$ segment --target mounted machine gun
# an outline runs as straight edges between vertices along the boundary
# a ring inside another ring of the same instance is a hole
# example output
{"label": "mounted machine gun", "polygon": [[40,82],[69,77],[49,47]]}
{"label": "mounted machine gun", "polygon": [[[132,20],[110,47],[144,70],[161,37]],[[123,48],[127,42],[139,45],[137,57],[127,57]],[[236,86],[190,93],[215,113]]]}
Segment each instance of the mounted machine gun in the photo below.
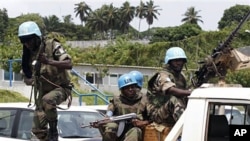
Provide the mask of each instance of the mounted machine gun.
{"label": "mounted machine gun", "polygon": [[201,66],[195,73],[194,77],[191,80],[194,87],[198,87],[205,83],[210,79],[214,77],[219,77],[219,79],[223,79],[226,75],[228,69],[232,70],[233,71],[243,69],[250,68],[250,47],[239,48],[237,49],[233,49],[230,45],[233,39],[243,24],[244,23],[248,20],[250,14],[250,10],[247,14],[238,25],[235,30],[231,33],[223,43],[220,43],[218,47],[214,49],[211,55],[207,57],[206,57],[204,61],[200,62]]}

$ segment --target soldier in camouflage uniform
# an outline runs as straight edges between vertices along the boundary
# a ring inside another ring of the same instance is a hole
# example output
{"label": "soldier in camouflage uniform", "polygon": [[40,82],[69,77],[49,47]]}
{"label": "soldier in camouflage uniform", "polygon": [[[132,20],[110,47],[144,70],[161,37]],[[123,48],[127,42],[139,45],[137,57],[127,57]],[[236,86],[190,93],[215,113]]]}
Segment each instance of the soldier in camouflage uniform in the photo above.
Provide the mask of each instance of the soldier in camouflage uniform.
{"label": "soldier in camouflage uniform", "polygon": [[165,58],[165,66],[163,71],[158,72],[149,80],[148,84],[148,88],[147,95],[149,103],[147,107],[148,112],[151,120],[158,124],[163,125],[166,127],[173,127],[173,126],[179,118],[183,112],[186,107],[187,101],[187,96],[189,96],[191,92],[187,88],[186,79],[182,73],[183,65],[187,62],[187,58],[184,51],[179,47],[172,47],[167,50]]}
{"label": "soldier in camouflage uniform", "polygon": [[[64,50],[58,40],[54,39],[44,39],[38,26],[35,22],[31,21],[22,23],[19,27],[18,32],[18,36],[20,40],[23,45],[22,66],[22,71],[24,75],[24,82],[28,85],[32,85],[32,89],[34,86],[35,103],[36,107],[33,120],[32,133],[41,141],[58,141],[57,120],[57,105],[61,104],[64,101],[71,98],[71,85],[67,70],[73,69],[72,68],[71,58]],[[47,125],[47,124],[49,124],[49,131]]]}
{"label": "soldier in camouflage uniform", "polygon": [[120,140],[129,141],[142,141],[142,128],[146,126],[149,122],[143,117],[145,110],[145,104],[143,96],[141,93],[137,93],[137,83],[133,75],[129,74],[124,74],[119,78],[118,83],[119,88],[121,92],[120,96],[115,96],[111,101],[111,102],[108,107],[107,113],[106,115],[110,117],[111,116],[118,116],[131,113],[136,113],[138,118],[139,119],[133,119],[131,123],[125,123],[125,127],[121,130],[118,130],[118,125],[123,123],[119,122],[121,123],[107,123],[104,127],[102,135],[103,133],[103,140],[106,141],[122,141]]}

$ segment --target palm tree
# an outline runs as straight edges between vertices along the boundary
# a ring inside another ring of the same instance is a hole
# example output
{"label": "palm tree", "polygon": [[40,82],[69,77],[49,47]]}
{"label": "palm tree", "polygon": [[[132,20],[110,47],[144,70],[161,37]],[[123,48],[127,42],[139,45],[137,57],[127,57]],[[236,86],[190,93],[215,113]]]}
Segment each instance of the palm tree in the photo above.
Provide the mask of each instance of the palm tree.
{"label": "palm tree", "polygon": [[187,23],[195,24],[198,25],[198,22],[204,23],[203,22],[201,19],[201,15],[200,17],[198,14],[201,10],[196,11],[195,8],[196,7],[190,7],[190,9],[189,7],[183,16],[186,16],[180,21]]}
{"label": "palm tree", "polygon": [[72,19],[71,15],[65,15],[67,16],[63,16],[63,20],[65,24],[72,24],[73,22],[72,23],[73,17]]}
{"label": "palm tree", "polygon": [[126,3],[125,1],[119,11],[119,15],[121,15],[120,19],[121,21],[121,30],[124,32],[129,30],[129,24],[133,19],[135,15],[135,8],[134,6],[130,6],[130,4],[127,0]]}
{"label": "palm tree", "polygon": [[145,5],[142,0],[141,0],[140,5],[136,7],[136,12],[135,16],[138,17],[139,17],[139,23],[138,32],[139,30],[138,35],[138,39],[139,37],[140,29],[141,21],[144,17],[145,19],[145,11],[146,13]]}
{"label": "palm tree", "polygon": [[82,25],[84,21],[85,23],[88,17],[90,12],[92,12],[91,8],[84,2],[79,2],[81,3],[75,4],[76,8],[75,6],[74,11],[76,14],[75,16],[77,17],[79,15]]}
{"label": "palm tree", "polygon": [[105,18],[104,14],[104,10],[102,9],[98,9],[96,10],[90,14],[90,15],[86,22],[86,26],[91,30],[98,32],[100,32],[102,36],[103,39],[104,36],[105,31],[107,31],[108,30],[106,20],[103,18]]}
{"label": "palm tree", "polygon": [[151,0],[148,2],[146,2],[145,9],[146,9],[145,13],[145,17],[147,22],[149,26],[148,28],[148,32],[149,34],[150,26],[151,25],[153,24],[153,20],[156,19],[158,19],[156,15],[156,14],[160,15],[161,14],[157,11],[162,10],[158,8],[160,6],[155,5],[157,6],[155,6],[153,1]]}
{"label": "palm tree", "polygon": [[109,5],[105,5],[102,7],[104,11],[105,18],[107,25],[110,30],[110,38],[112,38],[113,34],[113,28],[114,30],[116,23],[117,25],[118,15],[118,9],[115,7],[114,7],[112,3]]}
{"label": "palm tree", "polygon": [[42,18],[46,27],[47,32],[58,32],[58,31],[60,28],[60,19],[55,15],[51,15],[53,16],[47,16],[49,17],[46,16]]}

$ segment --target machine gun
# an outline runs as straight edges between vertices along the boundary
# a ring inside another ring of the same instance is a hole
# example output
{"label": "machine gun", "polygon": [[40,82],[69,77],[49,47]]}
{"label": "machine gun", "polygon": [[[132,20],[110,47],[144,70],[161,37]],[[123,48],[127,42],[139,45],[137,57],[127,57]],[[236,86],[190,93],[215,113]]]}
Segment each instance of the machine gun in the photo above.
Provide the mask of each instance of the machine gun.
{"label": "machine gun", "polygon": [[214,49],[211,55],[207,57],[204,61],[203,61],[199,63],[203,65],[195,72],[194,78],[193,76],[191,80],[194,87],[198,87],[205,83],[211,78],[215,77],[216,76],[220,78],[218,79],[224,79],[228,69],[235,70],[243,69],[246,68],[250,67],[248,63],[249,63],[250,59],[249,55],[247,55],[243,52],[241,52],[245,49],[233,49],[230,45],[233,39],[245,21],[247,21],[250,14],[250,10],[247,14],[233,31],[227,38],[224,42],[219,44],[217,48]]}
{"label": "machine gun", "polygon": [[137,118],[137,115],[134,113],[129,113],[131,114],[126,114],[119,116],[110,117],[106,119],[101,120],[93,122],[89,122],[91,123],[89,125],[85,125],[81,126],[81,128],[90,127],[99,127],[101,125],[111,122],[115,122],[126,121],[131,120]]}

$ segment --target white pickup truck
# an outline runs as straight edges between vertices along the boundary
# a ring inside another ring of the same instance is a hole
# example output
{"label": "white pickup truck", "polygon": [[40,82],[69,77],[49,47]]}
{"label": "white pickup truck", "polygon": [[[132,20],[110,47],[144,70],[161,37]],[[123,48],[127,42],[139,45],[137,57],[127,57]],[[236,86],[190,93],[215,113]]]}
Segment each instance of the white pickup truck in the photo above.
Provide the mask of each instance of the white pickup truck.
{"label": "white pickup truck", "polygon": [[[250,88],[234,87],[218,87],[196,88],[189,97],[187,108],[181,117],[177,122],[165,139],[165,141],[177,141],[180,137],[182,141],[229,141],[230,139],[229,125],[249,125],[250,121],[249,119],[250,113]],[[240,135],[244,136],[244,134],[240,134]]]}

